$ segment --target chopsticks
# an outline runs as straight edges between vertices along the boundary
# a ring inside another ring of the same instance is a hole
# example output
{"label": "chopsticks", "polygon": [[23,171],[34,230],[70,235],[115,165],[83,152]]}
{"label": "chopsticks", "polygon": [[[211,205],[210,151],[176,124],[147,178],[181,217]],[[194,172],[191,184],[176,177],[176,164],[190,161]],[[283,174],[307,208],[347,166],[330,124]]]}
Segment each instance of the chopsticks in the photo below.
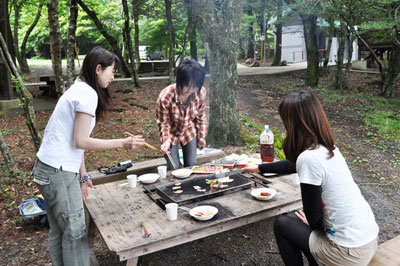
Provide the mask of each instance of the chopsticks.
{"label": "chopsticks", "polygon": [[150,237],[151,239],[151,233],[145,228],[147,227],[145,227],[143,222],[141,222],[142,232],[143,233],[142,236],[144,238],[148,238]]}
{"label": "chopsticks", "polygon": [[[146,142],[144,142],[144,145],[152,150],[156,152],[158,152],[162,153],[162,151],[151,145]],[[172,165],[173,169],[176,169],[177,167],[175,163],[170,154],[171,153],[168,153],[166,154],[169,160]],[[133,138],[135,137],[134,135],[128,132],[125,132],[123,133]]]}
{"label": "chopsticks", "polygon": [[178,206],[178,208],[183,210],[186,211],[190,212],[191,210],[192,209],[188,208],[182,206]]}

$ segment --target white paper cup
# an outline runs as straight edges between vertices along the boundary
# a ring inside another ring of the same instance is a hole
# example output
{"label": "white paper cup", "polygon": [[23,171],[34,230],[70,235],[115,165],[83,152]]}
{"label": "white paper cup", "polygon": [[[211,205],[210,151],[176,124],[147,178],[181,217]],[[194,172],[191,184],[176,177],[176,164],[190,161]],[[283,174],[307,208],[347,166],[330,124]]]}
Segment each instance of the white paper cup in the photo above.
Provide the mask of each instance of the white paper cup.
{"label": "white paper cup", "polygon": [[133,175],[128,175],[127,178],[128,182],[130,187],[132,188],[136,187],[137,181],[137,175],[131,174]]}
{"label": "white paper cup", "polygon": [[166,178],[167,172],[167,166],[159,166],[157,167],[158,171],[158,172],[161,178]]}
{"label": "white paper cup", "polygon": [[177,219],[178,205],[177,203],[169,203],[165,205],[166,209],[167,217],[168,220],[172,221]]}

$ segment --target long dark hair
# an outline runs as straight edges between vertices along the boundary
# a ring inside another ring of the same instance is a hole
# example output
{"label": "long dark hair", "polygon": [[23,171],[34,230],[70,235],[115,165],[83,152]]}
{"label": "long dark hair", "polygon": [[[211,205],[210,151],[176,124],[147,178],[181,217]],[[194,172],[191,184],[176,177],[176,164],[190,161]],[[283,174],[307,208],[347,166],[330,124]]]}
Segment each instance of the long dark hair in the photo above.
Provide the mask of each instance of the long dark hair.
{"label": "long dark hair", "polygon": [[335,149],[334,142],[330,126],[325,113],[317,97],[311,93],[306,91],[302,91],[293,93],[284,99],[280,104],[278,109],[279,113],[287,132],[287,134],[283,144],[283,150],[288,160],[295,163],[300,153],[307,149],[315,149],[319,144],[325,146],[329,152],[329,159],[334,156],[333,150]]}
{"label": "long dark hair", "polygon": [[98,120],[102,119],[108,111],[112,101],[109,92],[108,88],[102,88],[99,86],[96,71],[97,66],[100,65],[104,69],[110,66],[114,63],[114,70],[118,70],[120,66],[120,61],[118,57],[113,53],[99,46],[92,49],[86,56],[83,63],[80,74],[80,79],[85,82],[89,85],[97,92],[98,96],[98,105],[96,111],[96,116]]}
{"label": "long dark hair", "polygon": [[197,88],[197,93],[200,93],[200,91],[203,85],[205,77],[205,72],[203,68],[197,61],[189,59],[184,59],[180,64],[177,69],[176,80],[176,88],[179,95],[182,93],[182,90],[184,86],[193,86]]}

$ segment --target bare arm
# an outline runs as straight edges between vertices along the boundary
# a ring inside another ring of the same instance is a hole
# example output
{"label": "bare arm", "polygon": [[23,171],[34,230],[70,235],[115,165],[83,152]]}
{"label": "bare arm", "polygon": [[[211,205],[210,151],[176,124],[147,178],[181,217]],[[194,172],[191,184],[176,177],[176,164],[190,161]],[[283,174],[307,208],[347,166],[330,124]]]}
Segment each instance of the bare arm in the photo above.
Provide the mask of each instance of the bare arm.
{"label": "bare arm", "polygon": [[89,136],[89,132],[91,123],[93,117],[90,115],[85,113],[77,112],[76,114],[74,136],[75,144],[76,148],[80,149],[89,150],[103,150],[124,148],[129,149],[135,149],[144,145],[144,140],[140,135],[135,138],[130,137],[121,139],[101,139],[93,138]]}
{"label": "bare arm", "polygon": [[[92,181],[91,180],[87,180],[87,182],[83,183],[80,184],[81,188],[81,191],[83,200],[85,200],[88,196],[88,187],[93,187]],[[80,177],[82,177],[87,173],[86,170],[85,164],[84,155],[83,156],[82,161],[79,173]]]}

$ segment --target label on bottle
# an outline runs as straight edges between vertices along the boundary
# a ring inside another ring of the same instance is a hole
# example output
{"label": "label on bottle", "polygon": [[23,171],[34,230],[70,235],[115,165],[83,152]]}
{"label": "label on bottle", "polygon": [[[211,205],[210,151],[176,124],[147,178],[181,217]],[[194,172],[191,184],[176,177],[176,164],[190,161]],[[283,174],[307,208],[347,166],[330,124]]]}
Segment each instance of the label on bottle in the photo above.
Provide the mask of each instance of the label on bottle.
{"label": "label on bottle", "polygon": [[260,139],[260,144],[268,144],[270,145],[274,143],[274,139],[272,134],[261,134]]}

